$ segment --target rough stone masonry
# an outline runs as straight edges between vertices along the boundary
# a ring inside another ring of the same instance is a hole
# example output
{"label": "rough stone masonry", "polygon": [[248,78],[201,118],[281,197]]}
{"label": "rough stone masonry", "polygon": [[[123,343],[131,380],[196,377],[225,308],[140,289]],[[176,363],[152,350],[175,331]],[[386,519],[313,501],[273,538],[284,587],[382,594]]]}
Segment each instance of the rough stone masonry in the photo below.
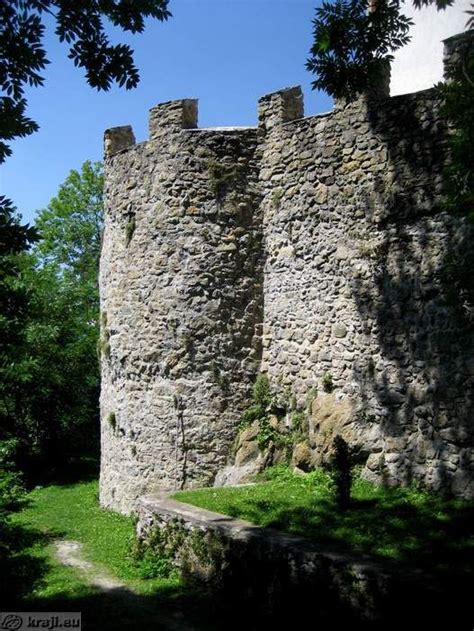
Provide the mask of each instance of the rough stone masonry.
{"label": "rough stone masonry", "polygon": [[[474,361],[472,327],[461,306],[450,302],[445,271],[473,241],[463,220],[446,214],[442,207],[442,172],[447,159],[447,130],[433,89],[391,98],[383,94],[348,104],[338,103],[331,113],[304,118],[301,89],[292,88],[262,97],[259,103],[259,123],[257,128],[197,129],[197,101],[183,100],[161,104],[151,109],[149,141],[136,144],[131,127],[114,128],[105,132],[106,210],[100,277],[101,305],[102,427],[101,503],[127,513],[143,493],[212,484],[226,464],[257,373],[265,372],[275,392],[288,392],[301,410],[328,374],[334,386],[330,404],[344,410],[336,428],[357,451],[367,478],[401,484],[415,481],[465,497],[473,497],[473,399]],[[308,447],[317,461],[332,429],[316,409],[311,421]],[[448,61],[465,40],[458,36],[445,42]]]}

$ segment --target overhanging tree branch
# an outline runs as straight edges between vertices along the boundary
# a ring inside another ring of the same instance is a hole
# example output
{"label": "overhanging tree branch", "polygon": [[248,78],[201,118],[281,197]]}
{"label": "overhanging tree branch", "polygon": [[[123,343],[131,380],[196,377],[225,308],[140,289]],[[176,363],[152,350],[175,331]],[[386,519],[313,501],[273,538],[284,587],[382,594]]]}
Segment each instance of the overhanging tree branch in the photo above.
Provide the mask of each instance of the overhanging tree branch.
{"label": "overhanging tree branch", "polygon": [[104,19],[123,30],[133,33],[143,33],[147,17],[165,22],[171,15],[168,9],[168,0],[82,0],[1,0],[0,5],[0,107],[0,164],[12,152],[5,141],[32,134],[39,126],[25,115],[27,103],[24,97],[25,86],[40,87],[44,81],[42,73],[49,63],[43,41],[45,32],[43,17],[46,12],[54,18],[56,25],[55,31],[60,41],[70,44],[69,55],[75,66],[84,69],[87,83],[100,90],[108,90],[115,83],[127,89],[135,88],[139,81],[139,74],[133,59],[133,50],[126,44],[111,44],[104,28]]}

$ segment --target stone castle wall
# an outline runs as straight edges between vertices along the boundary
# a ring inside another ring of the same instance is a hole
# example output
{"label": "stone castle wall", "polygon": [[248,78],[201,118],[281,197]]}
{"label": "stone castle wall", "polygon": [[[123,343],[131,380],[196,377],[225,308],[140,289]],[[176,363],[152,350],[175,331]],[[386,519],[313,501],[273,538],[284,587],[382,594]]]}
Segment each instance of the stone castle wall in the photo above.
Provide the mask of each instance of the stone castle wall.
{"label": "stone castle wall", "polygon": [[[326,372],[333,380],[336,400],[351,402],[352,413],[343,418],[337,430],[359,452],[368,477],[402,483],[420,479],[430,487],[439,488],[449,479],[450,488],[463,494],[473,478],[467,471],[471,451],[463,447],[472,443],[472,333],[447,304],[441,274],[450,259],[463,248],[466,235],[464,223],[439,210],[446,134],[433,93],[429,91],[390,99],[374,104],[361,102],[324,116],[300,120],[272,129],[265,139],[260,177],[263,199],[265,246],[264,318],[262,370],[298,398],[297,408],[303,409],[309,392],[316,386],[321,391],[321,379]],[[310,445],[315,463],[329,427],[313,427]]]}
{"label": "stone castle wall", "polygon": [[[106,223],[101,264],[102,345],[102,444],[101,503],[126,513],[143,492],[210,484],[225,464],[257,371],[267,372],[274,391],[289,393],[301,410],[329,373],[334,383],[333,403],[351,411],[337,429],[357,451],[368,478],[400,483],[417,480],[435,489],[448,488],[458,495],[472,496],[472,389],[474,373],[473,332],[460,310],[449,302],[443,273],[469,241],[465,224],[441,210],[442,170],[445,164],[447,134],[433,90],[391,98],[364,99],[349,105],[338,104],[330,114],[304,118],[301,90],[294,88],[263,97],[259,104],[259,128],[197,130],[197,102],[189,100],[165,103],[151,110],[149,141],[136,145],[130,127],[106,131]],[[310,428],[310,448],[316,463],[329,429],[316,414]]]}

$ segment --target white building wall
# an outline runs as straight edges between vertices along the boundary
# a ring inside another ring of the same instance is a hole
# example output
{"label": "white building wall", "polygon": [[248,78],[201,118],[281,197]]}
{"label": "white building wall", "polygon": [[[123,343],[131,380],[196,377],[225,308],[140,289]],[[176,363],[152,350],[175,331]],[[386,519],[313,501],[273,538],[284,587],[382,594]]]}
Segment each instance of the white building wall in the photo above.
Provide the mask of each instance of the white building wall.
{"label": "white building wall", "polygon": [[403,13],[412,18],[414,22],[411,32],[412,39],[409,44],[396,52],[391,72],[391,95],[396,95],[408,93],[430,88],[443,78],[443,40],[466,30],[466,24],[468,17],[465,12],[470,8],[471,2],[467,0],[455,0],[454,4],[443,11],[439,11],[433,6],[425,7],[418,10],[414,8],[411,0],[406,0],[403,6]]}

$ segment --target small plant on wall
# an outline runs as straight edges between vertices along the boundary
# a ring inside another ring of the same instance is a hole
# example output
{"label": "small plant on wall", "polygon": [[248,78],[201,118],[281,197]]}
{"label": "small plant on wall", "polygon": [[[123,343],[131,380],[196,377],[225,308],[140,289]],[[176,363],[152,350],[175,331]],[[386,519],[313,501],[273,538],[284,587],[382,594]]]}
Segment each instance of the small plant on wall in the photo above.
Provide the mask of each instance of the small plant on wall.
{"label": "small plant on wall", "polygon": [[130,243],[136,229],[136,222],[135,215],[131,214],[126,224],[125,229],[125,243],[127,247]]}
{"label": "small plant on wall", "polygon": [[333,391],[335,386],[334,385],[333,378],[332,374],[328,371],[326,371],[323,375],[321,379],[321,383],[324,391],[327,393],[329,393]]}
{"label": "small plant on wall", "polygon": [[110,334],[107,327],[108,320],[107,319],[107,314],[104,310],[101,313],[101,328],[99,337],[97,341],[97,350],[99,361],[103,357],[110,359],[111,349],[109,340],[110,338]]}
{"label": "small plant on wall", "polygon": [[241,426],[246,427],[255,422],[258,422],[259,430],[257,437],[260,449],[266,447],[272,438],[275,431],[270,425],[270,418],[274,404],[274,398],[270,388],[268,377],[264,374],[259,374],[253,387],[252,400],[252,404],[243,412]]}
{"label": "small plant on wall", "polygon": [[222,371],[219,367],[217,363],[213,361],[211,364],[211,369],[213,377],[214,382],[220,387],[223,392],[228,391],[229,387],[229,379]]}
{"label": "small plant on wall", "polygon": [[279,208],[281,203],[281,201],[284,195],[284,193],[282,189],[274,189],[271,194],[271,203],[274,208]]}
{"label": "small plant on wall", "polygon": [[242,426],[244,427],[249,425],[253,422],[259,420],[267,414],[267,409],[271,406],[272,398],[267,375],[259,374],[253,387],[252,404],[244,412],[242,416]]}
{"label": "small plant on wall", "polygon": [[117,426],[116,413],[112,411],[108,413],[107,418],[107,422],[113,433],[114,431],[114,434]]}
{"label": "small plant on wall", "polygon": [[301,438],[301,431],[303,424],[303,418],[294,411],[294,427],[290,430],[286,431],[282,431],[279,426],[279,421],[291,408],[291,401],[284,402],[272,392],[268,378],[265,374],[259,374],[253,388],[253,392],[252,403],[243,414],[241,426],[246,427],[255,422],[258,422],[258,428],[257,441],[260,449],[265,449],[272,443],[279,447],[290,447],[294,444],[295,440]]}

